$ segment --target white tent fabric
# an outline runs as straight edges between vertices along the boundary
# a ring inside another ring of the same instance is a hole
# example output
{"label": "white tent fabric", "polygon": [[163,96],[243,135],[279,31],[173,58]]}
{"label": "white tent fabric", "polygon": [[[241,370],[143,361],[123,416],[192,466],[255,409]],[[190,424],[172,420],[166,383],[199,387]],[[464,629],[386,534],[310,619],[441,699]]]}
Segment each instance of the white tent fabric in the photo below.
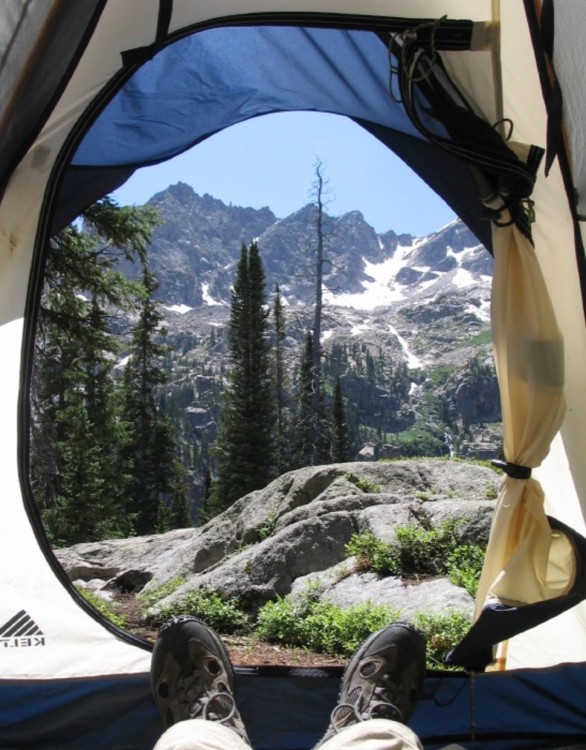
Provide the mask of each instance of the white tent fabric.
{"label": "white tent fabric", "polygon": [[[550,445],[562,422],[565,413],[563,341],[532,245],[514,225],[495,228],[492,315],[494,351],[502,403],[504,442],[504,454],[507,461],[520,467],[532,468],[539,466],[549,451]],[[568,593],[575,581],[576,562],[572,545],[562,532],[552,531],[545,515],[543,490],[536,479],[505,476],[497,503],[485,562],[479,586],[476,615],[479,616],[487,598],[515,606],[545,600]],[[505,649],[501,649],[497,667],[506,668]]]}
{"label": "white tent fabric", "polygon": [[[0,350],[3,354],[0,387],[0,470],[3,481],[3,521],[0,531],[0,563],[4,572],[0,605],[0,627],[23,609],[43,634],[44,644],[34,647],[15,647],[3,662],[3,678],[18,678],[140,672],[148,669],[148,653],[104,629],[72,598],[43,555],[23,503],[29,492],[23,470],[23,437],[26,426],[25,346],[34,318],[29,292],[39,270],[39,250],[46,235],[48,218],[43,209],[52,202],[64,162],[76,144],[71,133],[83,129],[94,102],[122,68],[121,52],[154,43],[160,4],[154,0],[107,0],[92,5],[96,27],[86,44],[78,39],[80,56],[63,76],[63,88],[37,112],[37,129],[4,190],[0,210]],[[545,146],[548,119],[523,3],[493,0],[301,0],[291,3],[281,0],[222,0],[213,4],[199,0],[176,0],[172,5],[170,32],[198,24],[230,21],[230,17],[248,13],[299,12],[430,18],[464,18],[484,23],[489,41],[485,52],[443,53],[447,67],[476,110],[491,123],[503,115],[513,120],[515,140]],[[568,408],[564,416],[557,407],[543,446],[560,426],[549,455],[526,456],[517,438],[506,438],[509,461],[541,466],[535,473],[545,491],[544,510],[584,534],[586,507],[586,443],[583,374],[586,370],[586,343],[583,305],[572,213],[560,164],[555,161],[547,179],[541,169],[533,195],[537,219],[533,229],[536,266],[547,290],[564,344],[565,379],[562,392]],[[580,201],[584,194],[584,76],[575,74],[584,70],[583,32],[586,28],[586,7],[578,0],[553,3],[557,14],[555,64],[563,89],[571,158]],[[3,92],[0,113],[0,134],[10,123],[24,78],[18,74],[38,62],[39,46],[28,44],[67,3],[11,1],[3,7],[4,32],[0,35],[0,80]],[[514,639],[509,645],[507,666],[541,666],[567,661],[586,661],[586,610],[581,606]],[[18,65],[9,65],[11,48],[19,49]],[[502,324],[506,338],[508,321]]]}

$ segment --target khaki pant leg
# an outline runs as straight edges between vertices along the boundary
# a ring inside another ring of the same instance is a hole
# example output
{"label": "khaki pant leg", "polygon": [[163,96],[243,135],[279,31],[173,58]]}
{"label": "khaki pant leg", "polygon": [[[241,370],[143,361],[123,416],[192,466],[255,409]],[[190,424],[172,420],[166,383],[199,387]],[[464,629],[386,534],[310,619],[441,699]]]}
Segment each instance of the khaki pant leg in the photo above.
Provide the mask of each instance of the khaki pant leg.
{"label": "khaki pant leg", "polygon": [[199,719],[192,719],[179,722],[167,729],[156,744],[154,750],[251,750],[249,745],[244,742],[237,733],[228,727],[218,722]]}
{"label": "khaki pant leg", "polygon": [[404,724],[386,719],[372,719],[367,721],[362,721],[345,728],[321,745],[319,750],[424,750],[416,734]]}

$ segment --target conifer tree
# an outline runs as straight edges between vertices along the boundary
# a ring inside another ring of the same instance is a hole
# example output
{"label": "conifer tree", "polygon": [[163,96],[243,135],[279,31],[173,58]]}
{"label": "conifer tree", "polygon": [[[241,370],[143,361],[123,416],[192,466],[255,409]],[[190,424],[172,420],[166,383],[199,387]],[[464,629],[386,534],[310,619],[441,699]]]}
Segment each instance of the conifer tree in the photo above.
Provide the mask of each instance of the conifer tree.
{"label": "conifer tree", "polygon": [[[170,507],[163,514],[165,523],[186,521],[184,475],[171,425],[165,419],[151,420],[149,439],[156,447],[153,464],[147,467],[143,461],[146,451],[138,433],[143,424],[137,404],[144,403],[144,393],[165,379],[152,363],[158,353],[151,339],[161,319],[151,299],[156,283],[146,264],[146,246],[153,228],[159,223],[153,208],[120,207],[108,197],[88,208],[83,215],[83,228],[73,224],[53,239],[48,249],[44,287],[40,308],[32,386],[31,482],[42,512],[49,537],[56,543],[65,544],[136,533],[135,520],[141,533],[154,530],[152,522],[143,518],[147,505],[139,507],[133,490],[142,485],[141,497],[165,499]],[[139,316],[123,390],[113,372],[121,351],[119,332],[119,314],[138,311]],[[130,282],[116,269],[121,258],[141,262],[144,271],[142,281]],[[143,378],[136,375],[143,367]]]}
{"label": "conifer tree", "polygon": [[290,468],[292,458],[291,453],[289,421],[288,415],[287,376],[284,355],[284,344],[286,337],[286,326],[284,309],[278,283],[276,286],[273,307],[273,314],[275,338],[275,379],[276,401],[276,433],[278,456],[278,468],[280,474]]}
{"label": "conifer tree", "polygon": [[297,442],[296,447],[296,462],[298,467],[310,465],[313,453],[312,444],[314,430],[312,429],[313,411],[312,407],[313,401],[313,337],[311,332],[307,331],[305,335],[305,344],[302,352],[297,383],[297,404],[296,427]]}
{"label": "conifer tree", "polygon": [[228,339],[228,358],[227,385],[223,398],[218,438],[215,451],[219,463],[217,476],[210,504],[213,513],[220,512],[247,493],[265,486],[275,475],[275,412],[268,328],[264,272],[257,244],[253,242],[249,248],[243,245],[232,292]]}
{"label": "conifer tree", "polygon": [[332,452],[332,460],[335,462],[344,462],[349,460],[348,430],[344,402],[341,385],[339,376],[337,377],[334,390],[333,413],[333,429]]}
{"label": "conifer tree", "polygon": [[155,212],[147,208],[120,208],[107,197],[83,212],[84,231],[72,225],[51,240],[47,250],[44,285],[39,312],[31,394],[31,482],[43,516],[48,535],[56,543],[69,544],[79,541],[127,534],[130,529],[129,520],[120,510],[119,502],[124,494],[125,469],[120,452],[123,434],[118,414],[118,401],[111,375],[120,348],[112,330],[116,314],[133,308],[138,287],[124,278],[115,268],[120,257],[143,257],[150,231],[157,223]]}
{"label": "conifer tree", "polygon": [[178,457],[178,442],[174,425],[170,419],[159,407],[157,401],[157,388],[166,381],[166,374],[162,366],[162,361],[169,348],[157,342],[162,316],[153,296],[159,284],[143,260],[142,286],[143,292],[138,320],[133,331],[129,355],[123,378],[123,405],[122,416],[127,428],[127,433],[124,454],[131,467],[126,493],[126,509],[137,534],[147,534],[165,530],[168,526],[189,525],[186,493],[185,470]]}

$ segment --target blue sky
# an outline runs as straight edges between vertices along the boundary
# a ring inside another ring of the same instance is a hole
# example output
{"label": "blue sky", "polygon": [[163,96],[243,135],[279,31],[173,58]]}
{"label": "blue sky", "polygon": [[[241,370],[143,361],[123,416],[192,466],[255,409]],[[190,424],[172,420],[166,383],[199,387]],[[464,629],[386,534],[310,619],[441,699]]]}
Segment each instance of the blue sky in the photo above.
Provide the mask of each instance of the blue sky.
{"label": "blue sky", "polygon": [[312,185],[315,179],[314,166],[318,156],[324,164],[330,195],[328,214],[337,215],[360,209],[368,223],[379,233],[389,230],[423,237],[455,219],[453,211],[395,155],[352,121],[338,116],[314,113],[291,112],[270,115],[247,121],[218,133],[184,154],[163,164],[140,170],[112,196],[121,204],[143,204],[157,192],[179,181],[189,183],[198,194],[208,193],[228,204],[258,208],[267,206],[281,219],[310,202]]}

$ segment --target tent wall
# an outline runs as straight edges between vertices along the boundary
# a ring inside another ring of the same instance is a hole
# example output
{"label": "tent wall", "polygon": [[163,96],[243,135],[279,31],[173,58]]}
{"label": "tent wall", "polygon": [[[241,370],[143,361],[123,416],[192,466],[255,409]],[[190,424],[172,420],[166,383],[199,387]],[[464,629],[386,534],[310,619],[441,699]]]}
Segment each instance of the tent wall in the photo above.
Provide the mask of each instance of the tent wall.
{"label": "tent wall", "polygon": [[[150,45],[156,37],[160,3],[153,0],[106,1],[94,33],[63,93],[46,91],[46,102],[59,98],[38,137],[34,136],[43,117],[35,116],[22,140],[36,139],[8,181],[0,208],[0,349],[4,355],[0,387],[0,475],[3,479],[3,522],[1,526],[0,564],[6,572],[0,606],[0,629],[23,609],[42,635],[43,644],[5,642],[2,651],[3,676],[22,679],[146,672],[149,654],[109,632],[91,618],[65,588],[59,575],[47,564],[26,508],[29,492],[24,474],[26,443],[27,360],[34,323],[34,301],[39,290],[40,250],[50,217],[45,209],[52,205],[67,158],[71,156],[81,134],[113,91],[114,84],[124,77],[121,52]],[[472,53],[450,54],[448,64],[455,78],[475,100],[475,107],[491,121],[501,112],[513,120],[515,141],[544,145],[547,118],[523,3],[466,0],[303,0],[293,4],[280,0],[202,2],[175,0],[169,31],[246,14],[316,12],[432,17],[467,18],[501,24],[501,46],[471,59]],[[534,230],[537,253],[565,340],[568,413],[554,448],[538,474],[547,492],[549,512],[584,532],[586,488],[583,377],[586,367],[586,347],[582,296],[576,265],[573,222],[559,166],[556,162],[547,180],[541,172],[534,195],[537,219]],[[578,608],[520,638],[514,663],[545,665],[561,660],[581,662],[586,659],[584,608]],[[33,46],[24,64],[41,70],[46,61],[40,48]],[[31,4],[41,14],[48,4]],[[75,32],[81,35],[93,16]],[[581,45],[581,35],[575,35],[574,44]]]}

